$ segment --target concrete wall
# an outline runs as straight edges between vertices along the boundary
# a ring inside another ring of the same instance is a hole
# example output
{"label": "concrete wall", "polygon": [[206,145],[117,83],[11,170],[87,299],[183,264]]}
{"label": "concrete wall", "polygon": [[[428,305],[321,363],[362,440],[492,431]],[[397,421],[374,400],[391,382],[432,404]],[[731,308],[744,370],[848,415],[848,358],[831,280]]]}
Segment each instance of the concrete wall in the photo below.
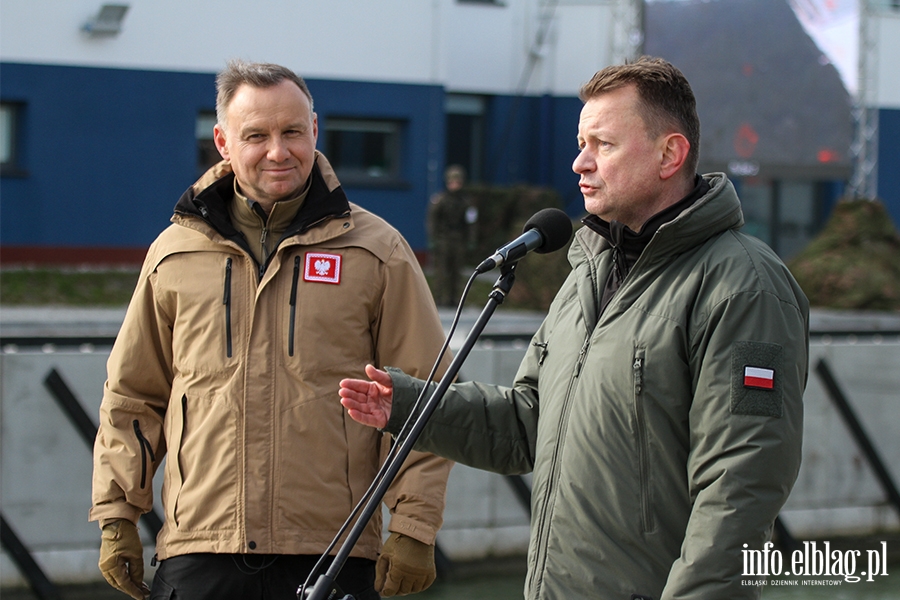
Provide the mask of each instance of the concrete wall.
{"label": "concrete wall", "polygon": [[[43,382],[52,368],[58,371],[94,421],[98,410],[108,348],[98,346],[68,347],[7,345],[0,349],[0,469],[0,505],[4,515],[51,579],[58,583],[98,580],[99,534],[96,524],[86,522],[90,500],[91,456],[88,446],[77,434]],[[804,400],[806,408],[803,463],[799,479],[781,517],[793,535],[802,538],[900,531],[900,521],[834,406],[814,369],[819,359],[825,359],[896,481],[900,481],[900,343],[900,318],[892,315],[849,322],[839,316],[818,314],[811,350],[810,379]],[[452,560],[470,560],[525,553],[528,537],[528,516],[504,477],[456,465],[451,474],[444,526],[438,542]],[[460,373],[466,379],[510,384],[540,315],[508,316],[499,311]],[[14,328],[7,308],[0,317],[6,342],[28,329],[36,336],[62,330],[64,336],[114,336],[122,311],[79,311],[68,325],[51,311],[19,316],[28,327]],[[0,584],[6,586],[24,583],[17,569],[5,552],[0,555]],[[452,344],[458,346],[472,324],[470,318],[459,327]],[[145,539],[147,566],[153,553],[151,539]]]}

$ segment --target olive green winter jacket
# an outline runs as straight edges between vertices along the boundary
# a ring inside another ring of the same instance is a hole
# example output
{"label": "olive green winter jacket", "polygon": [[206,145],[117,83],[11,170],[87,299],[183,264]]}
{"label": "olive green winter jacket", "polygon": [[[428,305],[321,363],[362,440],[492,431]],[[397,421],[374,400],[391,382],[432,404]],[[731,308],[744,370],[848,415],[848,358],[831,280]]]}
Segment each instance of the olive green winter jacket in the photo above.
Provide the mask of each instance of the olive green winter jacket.
{"label": "olive green winter jacket", "polygon": [[[553,302],[520,367],[513,388],[469,383],[454,384],[433,415],[417,446],[478,468],[504,473],[533,472],[532,517],[526,597],[532,599],[622,599],[638,598],[715,600],[758,597],[759,587],[742,586],[742,548],[761,549],[797,476],[801,456],[802,400],[808,365],[808,302],[783,263],[762,242],[737,231],[744,221],[735,189],[723,174],[706,175],[711,190],[656,232],[601,316],[598,306],[613,254],[607,241],[586,227],[578,231],[569,253],[572,271]],[[394,401],[389,431],[397,431],[418,391],[419,382],[393,369]]]}

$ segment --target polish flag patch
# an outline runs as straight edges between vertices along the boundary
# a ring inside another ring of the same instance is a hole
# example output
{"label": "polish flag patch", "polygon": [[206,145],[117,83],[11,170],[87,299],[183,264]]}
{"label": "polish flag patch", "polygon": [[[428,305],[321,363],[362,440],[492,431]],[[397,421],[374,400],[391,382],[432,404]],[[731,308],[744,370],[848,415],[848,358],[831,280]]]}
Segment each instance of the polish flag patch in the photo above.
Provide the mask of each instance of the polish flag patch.
{"label": "polish flag patch", "polygon": [[749,366],[745,366],[743,383],[744,387],[770,390],[774,388],[774,370],[765,368]]}
{"label": "polish flag patch", "polygon": [[342,257],[340,255],[308,252],[305,259],[304,281],[335,284],[339,284],[341,276],[341,261]]}

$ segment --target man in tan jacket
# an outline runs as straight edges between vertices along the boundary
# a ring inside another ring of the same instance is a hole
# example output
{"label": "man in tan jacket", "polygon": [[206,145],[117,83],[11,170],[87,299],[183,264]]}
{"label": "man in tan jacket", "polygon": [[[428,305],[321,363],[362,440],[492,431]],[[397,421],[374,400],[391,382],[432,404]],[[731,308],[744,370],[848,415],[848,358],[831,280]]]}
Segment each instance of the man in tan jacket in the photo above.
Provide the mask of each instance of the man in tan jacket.
{"label": "man in tan jacket", "polygon": [[[348,201],[327,159],[315,149],[318,130],[311,95],[303,79],[281,66],[236,61],[218,76],[216,145],[223,159],[180,198],[169,226],[151,246],[110,359],[94,453],[92,518],[102,527],[100,570],[112,585],[136,599],[148,597],[137,519],[153,507],[152,478],[167,453],[162,494],[164,523],[156,542],[157,569],[150,598],[264,600],[296,597],[296,591],[375,476],[390,441],[379,432],[346,419],[335,391],[341,378],[362,376],[366,363],[397,366],[424,377],[443,343],[443,331],[422,271],[404,238],[383,220]],[[409,458],[385,499],[391,514],[390,537],[382,550],[380,514],[371,520],[338,577],[338,585],[359,600],[421,591],[434,580],[434,542],[441,522],[450,461],[417,452]]]}

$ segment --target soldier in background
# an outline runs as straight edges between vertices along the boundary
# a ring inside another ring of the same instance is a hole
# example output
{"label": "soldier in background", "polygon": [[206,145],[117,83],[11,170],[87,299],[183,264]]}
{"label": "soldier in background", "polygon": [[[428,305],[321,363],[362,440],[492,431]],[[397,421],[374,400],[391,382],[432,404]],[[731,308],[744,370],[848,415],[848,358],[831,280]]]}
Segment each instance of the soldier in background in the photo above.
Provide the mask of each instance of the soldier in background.
{"label": "soldier in background", "polygon": [[464,264],[467,249],[473,244],[475,230],[474,225],[477,220],[477,209],[471,196],[463,192],[466,176],[465,169],[458,165],[451,165],[445,171],[445,191],[435,194],[432,198],[429,205],[426,225],[432,257],[434,277],[432,288],[436,303],[440,306],[457,306],[461,290],[461,282],[460,271]]}

